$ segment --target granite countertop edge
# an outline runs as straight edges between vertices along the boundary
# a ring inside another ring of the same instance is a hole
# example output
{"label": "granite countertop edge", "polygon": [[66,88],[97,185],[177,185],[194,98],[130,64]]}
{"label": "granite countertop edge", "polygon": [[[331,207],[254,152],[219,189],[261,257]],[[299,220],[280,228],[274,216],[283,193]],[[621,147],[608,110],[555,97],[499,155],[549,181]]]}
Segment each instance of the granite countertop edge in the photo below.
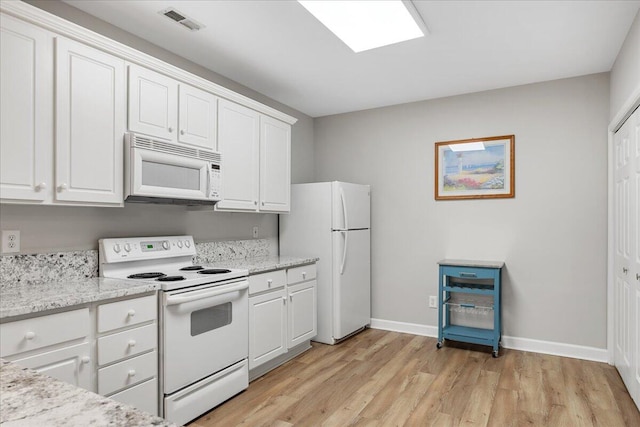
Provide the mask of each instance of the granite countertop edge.
{"label": "granite countertop edge", "polygon": [[135,426],[152,426],[173,427],[177,425],[164,419],[111,399],[19,366],[14,363],[0,359],[0,401],[3,409],[0,413],[0,425],[73,425],[116,426],[120,425]]}
{"label": "granite countertop edge", "polygon": [[[57,281],[46,281],[31,283],[3,283],[0,289],[0,320],[9,320],[14,317],[45,312],[51,310],[62,309],[122,297],[154,292],[161,288],[159,284],[134,282],[127,280],[113,279],[96,277],[81,280]],[[268,256],[262,257],[225,261],[202,262],[210,267],[220,267],[246,269],[250,275],[311,264],[320,259],[316,257]]]}

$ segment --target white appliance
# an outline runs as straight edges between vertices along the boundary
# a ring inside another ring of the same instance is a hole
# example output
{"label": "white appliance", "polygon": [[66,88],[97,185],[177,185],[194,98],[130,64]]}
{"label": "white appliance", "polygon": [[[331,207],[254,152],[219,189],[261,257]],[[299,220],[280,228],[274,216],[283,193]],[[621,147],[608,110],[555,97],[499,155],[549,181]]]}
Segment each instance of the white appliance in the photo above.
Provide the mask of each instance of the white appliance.
{"label": "white appliance", "polygon": [[222,199],[221,190],[221,157],[220,153],[210,150],[189,147],[151,138],[143,135],[128,132],[125,136],[125,202],[138,202],[193,205],[214,204]]}
{"label": "white appliance", "polygon": [[156,281],[162,286],[159,295],[159,385],[159,399],[162,417],[181,425],[204,413],[248,387],[248,271],[240,269],[222,269],[193,265],[192,260],[196,253],[193,238],[188,236],[101,239],[99,243],[100,276],[136,281]]}
{"label": "white appliance", "polygon": [[291,185],[291,213],[280,215],[280,254],[285,255],[298,255],[320,257],[317,266],[318,320],[318,332],[315,341],[332,344],[362,329],[371,323],[370,248],[370,186],[337,182],[298,184]]}

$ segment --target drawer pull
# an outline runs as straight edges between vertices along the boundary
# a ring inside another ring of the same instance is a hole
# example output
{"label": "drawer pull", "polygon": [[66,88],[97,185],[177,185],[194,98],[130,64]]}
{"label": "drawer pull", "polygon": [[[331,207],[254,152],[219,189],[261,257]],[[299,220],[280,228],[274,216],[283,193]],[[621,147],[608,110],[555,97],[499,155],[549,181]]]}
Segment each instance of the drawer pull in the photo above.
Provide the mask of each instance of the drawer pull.
{"label": "drawer pull", "polygon": [[81,362],[84,364],[86,364],[90,362],[90,360],[91,360],[89,356],[84,356],[81,358]]}
{"label": "drawer pull", "polygon": [[136,340],[132,339],[128,341],[128,346],[131,347],[135,347],[136,345]]}
{"label": "drawer pull", "polygon": [[136,313],[134,309],[132,309],[128,310],[128,314],[127,312],[128,317],[134,317]]}
{"label": "drawer pull", "polygon": [[302,272],[302,278],[305,279],[306,279],[306,275],[307,273],[306,272]]}
{"label": "drawer pull", "polygon": [[460,272],[460,276],[463,277],[477,277],[476,273],[466,272]]}
{"label": "drawer pull", "polygon": [[135,369],[132,369],[128,371],[128,375],[129,377],[133,377],[137,374],[136,373]]}
{"label": "drawer pull", "polygon": [[267,281],[268,287],[271,287],[273,281],[272,279],[268,279]]}
{"label": "drawer pull", "polygon": [[36,336],[35,332],[29,331],[25,334],[25,339],[30,340],[32,340]]}
{"label": "drawer pull", "polygon": [[284,296],[282,297],[283,301],[283,304],[286,304],[286,300],[287,300],[286,296]]}

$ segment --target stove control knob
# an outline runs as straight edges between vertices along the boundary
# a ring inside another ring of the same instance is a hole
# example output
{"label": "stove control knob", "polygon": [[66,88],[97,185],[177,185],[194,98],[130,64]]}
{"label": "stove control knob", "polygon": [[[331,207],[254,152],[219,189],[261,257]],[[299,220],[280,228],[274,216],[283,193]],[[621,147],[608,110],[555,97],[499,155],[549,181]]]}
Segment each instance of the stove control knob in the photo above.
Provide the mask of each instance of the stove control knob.
{"label": "stove control knob", "polygon": [[115,244],[113,247],[113,251],[116,253],[120,253],[121,249],[121,246],[119,244]]}
{"label": "stove control knob", "polygon": [[179,240],[177,243],[178,248],[182,248],[183,246],[183,242]]}
{"label": "stove control knob", "polygon": [[130,252],[131,251],[131,247],[129,243],[125,243],[124,248],[126,252]]}
{"label": "stove control knob", "polygon": [[168,250],[169,250],[170,247],[169,242],[170,241],[163,241],[162,244],[163,249]]}
{"label": "stove control knob", "polygon": [[188,248],[190,248],[191,244],[189,240],[185,240],[185,246]]}

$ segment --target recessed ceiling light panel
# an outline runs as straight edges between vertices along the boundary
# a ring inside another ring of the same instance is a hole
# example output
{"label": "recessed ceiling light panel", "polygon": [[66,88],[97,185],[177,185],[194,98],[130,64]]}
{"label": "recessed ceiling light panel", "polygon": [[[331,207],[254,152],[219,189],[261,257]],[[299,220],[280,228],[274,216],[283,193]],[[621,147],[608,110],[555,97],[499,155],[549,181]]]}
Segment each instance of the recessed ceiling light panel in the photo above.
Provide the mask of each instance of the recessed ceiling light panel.
{"label": "recessed ceiling light panel", "polygon": [[419,15],[411,3],[407,6],[411,9],[411,14],[403,0],[345,0],[341,1],[309,0],[298,0],[300,4],[312,14],[323,24],[355,52],[359,52],[421,37],[426,34],[426,27],[423,22],[417,23],[414,15],[421,21]]}

